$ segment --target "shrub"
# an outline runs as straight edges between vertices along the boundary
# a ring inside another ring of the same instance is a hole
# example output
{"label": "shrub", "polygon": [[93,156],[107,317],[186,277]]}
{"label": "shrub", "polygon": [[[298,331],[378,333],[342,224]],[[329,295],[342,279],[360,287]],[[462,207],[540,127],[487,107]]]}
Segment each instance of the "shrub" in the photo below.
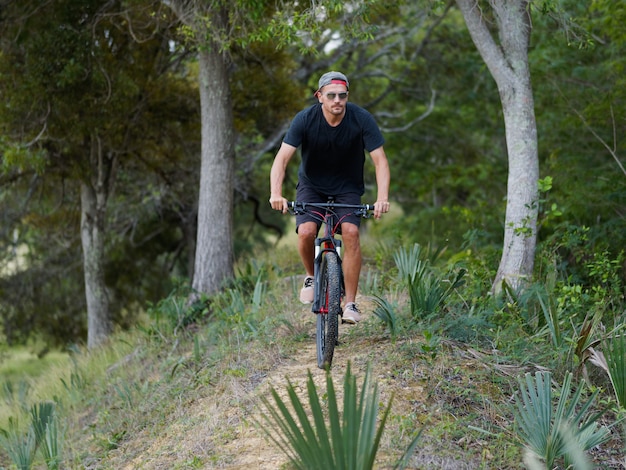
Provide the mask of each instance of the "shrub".
{"label": "shrub", "polygon": [[421,246],[415,243],[410,252],[401,247],[394,255],[394,259],[398,268],[401,278],[406,281],[410,297],[411,311],[414,318],[419,319],[434,313],[441,307],[454,290],[462,286],[465,282],[463,278],[467,271],[461,268],[456,274],[451,273],[446,277],[439,277],[430,266],[430,262],[423,256]]}
{"label": "shrub", "polygon": [[541,459],[545,464],[545,468],[554,468],[556,460],[563,457],[567,467],[585,451],[605,441],[608,437],[608,429],[595,426],[601,414],[586,417],[598,392],[594,392],[586,402],[581,403],[583,384],[582,382],[570,397],[572,374],[568,373],[560,390],[557,406],[553,408],[552,399],[551,376],[550,372],[536,372],[534,379],[530,373],[519,379],[520,393],[516,397],[516,422],[518,434],[522,439],[527,451],[526,461],[535,463]]}
{"label": "shrub", "polygon": [[[270,440],[286,453],[296,469],[368,470],[373,468],[380,441],[391,406],[391,399],[385,408],[376,431],[376,426],[378,413],[378,387],[376,383],[370,385],[370,370],[367,371],[359,394],[355,378],[348,363],[344,379],[343,400],[343,408],[340,413],[337,397],[330,372],[326,373],[327,394],[326,399],[328,410],[326,419],[323,411],[322,402],[316,388],[311,372],[308,373],[307,388],[311,420],[301,400],[297,395],[295,387],[289,382],[287,389],[293,412],[274,389],[270,391],[276,405],[263,396],[262,401],[269,414],[263,414],[263,422],[259,423]],[[403,468],[418,441],[420,434],[418,433],[397,466]],[[279,433],[275,432],[278,427]]]}

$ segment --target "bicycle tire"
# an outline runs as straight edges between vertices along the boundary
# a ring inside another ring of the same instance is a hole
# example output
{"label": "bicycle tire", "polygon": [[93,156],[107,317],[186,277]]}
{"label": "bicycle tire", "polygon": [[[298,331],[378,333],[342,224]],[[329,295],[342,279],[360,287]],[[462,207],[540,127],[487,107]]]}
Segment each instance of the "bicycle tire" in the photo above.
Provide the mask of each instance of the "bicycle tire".
{"label": "bicycle tire", "polygon": [[321,279],[320,285],[321,291],[320,293],[323,307],[321,312],[317,314],[316,342],[318,367],[322,369],[330,369],[332,362],[334,351],[338,338],[338,330],[339,316],[341,312],[341,274],[338,256],[335,252],[327,252],[323,257],[320,271]]}

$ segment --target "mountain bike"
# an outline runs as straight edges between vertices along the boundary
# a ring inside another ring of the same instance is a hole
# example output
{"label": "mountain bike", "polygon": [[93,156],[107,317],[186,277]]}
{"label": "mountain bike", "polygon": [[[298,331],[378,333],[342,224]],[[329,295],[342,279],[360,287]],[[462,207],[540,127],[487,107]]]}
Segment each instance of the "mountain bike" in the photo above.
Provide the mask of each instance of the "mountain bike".
{"label": "mountain bike", "polygon": [[[322,369],[330,369],[335,347],[338,343],[338,332],[339,318],[342,314],[341,301],[345,291],[343,272],[341,264],[341,251],[342,241],[336,237],[340,232],[341,223],[346,216],[352,214],[365,218],[371,217],[375,205],[368,204],[356,205],[335,203],[332,198],[326,203],[309,203],[294,201],[288,202],[288,207],[293,215],[308,213],[324,224],[324,235],[315,239],[314,284],[314,300],[312,306],[312,312],[316,314],[316,336],[317,366]],[[335,211],[340,208],[352,211],[340,218]]]}

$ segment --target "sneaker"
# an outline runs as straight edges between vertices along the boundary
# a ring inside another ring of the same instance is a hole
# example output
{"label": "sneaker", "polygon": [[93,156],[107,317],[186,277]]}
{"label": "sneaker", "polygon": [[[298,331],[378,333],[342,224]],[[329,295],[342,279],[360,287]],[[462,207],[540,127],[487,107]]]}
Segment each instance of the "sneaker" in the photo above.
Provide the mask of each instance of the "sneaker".
{"label": "sneaker", "polygon": [[360,312],[355,303],[351,302],[346,304],[345,309],[344,307],[343,311],[342,323],[354,324],[358,323],[361,319]]}
{"label": "sneaker", "polygon": [[311,276],[306,276],[304,282],[303,286],[300,292],[300,301],[304,304],[308,304],[313,302],[314,296],[314,278]]}

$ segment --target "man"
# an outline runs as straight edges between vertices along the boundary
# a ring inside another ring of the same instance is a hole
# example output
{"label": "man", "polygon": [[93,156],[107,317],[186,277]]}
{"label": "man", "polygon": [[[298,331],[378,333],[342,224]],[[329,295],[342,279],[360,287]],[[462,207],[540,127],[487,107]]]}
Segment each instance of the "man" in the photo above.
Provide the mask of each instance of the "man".
{"label": "man", "polygon": [[[360,204],[364,189],[364,175],[365,150],[369,153],[375,167],[377,190],[374,217],[378,218],[389,210],[388,196],[390,176],[389,166],[383,146],[384,139],[372,115],[361,107],[348,102],[349,84],[347,77],[339,72],[331,71],[321,76],[315,96],[318,103],[300,112],[295,116],[272,165],[270,176],[270,203],[273,209],[287,213],[287,200],[281,194],[287,165],[300,145],[302,160],[299,168],[296,200],[303,202],[327,202],[329,196],[333,196],[337,204]],[[343,311],[343,321],[352,325],[360,321],[360,312],[355,303],[361,266],[361,254],[359,233],[360,217],[353,215],[344,219],[341,225],[343,245],[343,266],[345,286],[345,305]],[[307,214],[296,216],[296,229],[298,236],[298,248],[306,273],[299,299],[304,303],[312,303],[314,294],[313,280],[314,268],[314,241],[322,224]]]}

